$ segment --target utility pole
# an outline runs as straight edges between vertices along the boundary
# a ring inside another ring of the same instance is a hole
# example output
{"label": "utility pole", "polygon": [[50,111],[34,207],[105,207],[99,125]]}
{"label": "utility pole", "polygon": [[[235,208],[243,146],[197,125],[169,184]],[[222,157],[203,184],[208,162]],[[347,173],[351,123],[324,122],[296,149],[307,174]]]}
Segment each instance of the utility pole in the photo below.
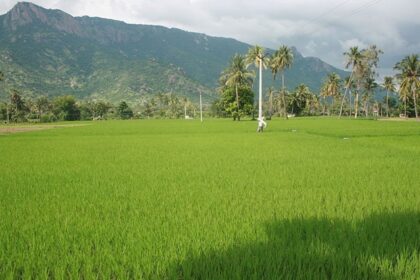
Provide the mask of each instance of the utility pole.
{"label": "utility pole", "polygon": [[262,66],[263,68],[262,61],[263,57],[260,57],[259,62],[259,106],[258,119],[261,120],[262,120]]}

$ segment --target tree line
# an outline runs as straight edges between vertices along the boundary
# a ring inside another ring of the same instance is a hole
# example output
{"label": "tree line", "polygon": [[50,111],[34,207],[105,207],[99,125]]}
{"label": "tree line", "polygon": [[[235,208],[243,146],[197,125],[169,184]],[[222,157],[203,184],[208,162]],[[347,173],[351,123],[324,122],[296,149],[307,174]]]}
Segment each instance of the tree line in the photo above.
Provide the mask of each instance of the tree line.
{"label": "tree line", "polygon": [[[397,73],[394,77],[385,77],[382,85],[376,82],[379,57],[383,52],[374,45],[362,50],[356,46],[351,48],[343,54],[346,60],[346,68],[351,70],[349,76],[343,78],[333,72],[327,76],[318,92],[313,92],[304,83],[291,90],[286,87],[285,71],[293,66],[293,54],[292,49],[284,45],[270,55],[260,46],[251,47],[246,55],[236,54],[232,57],[227,68],[220,74],[218,92],[220,97],[206,110],[206,115],[214,117],[229,117],[239,121],[244,116],[254,116],[258,109],[255,101],[253,89],[256,74],[252,67],[261,70],[266,67],[271,70],[273,81],[281,78],[281,86],[277,89],[273,87],[268,88],[262,106],[265,116],[269,119],[273,116],[288,118],[290,116],[314,116],[333,115],[342,116],[389,117],[398,116],[418,118],[418,112],[420,89],[420,62],[417,54],[407,56],[394,66]],[[33,99],[24,98],[18,90],[12,89],[8,101],[0,103],[0,120],[7,122],[21,122],[28,121],[49,122],[63,120],[85,120],[147,118],[182,118],[195,117],[199,106],[187,98],[170,93],[162,93],[153,97],[145,98],[132,107],[125,100],[115,105],[104,101],[83,101],[69,95],[50,98],[43,96]],[[382,99],[375,98],[375,92],[380,89],[387,94]],[[4,80],[4,75],[0,70],[0,82]]]}
{"label": "tree line", "polygon": [[[221,73],[218,90],[220,97],[212,106],[214,111],[223,116],[239,120],[244,116],[254,116],[256,109],[254,103],[254,95],[252,90],[256,74],[251,67],[262,68],[267,68],[271,70],[273,81],[280,76],[281,80],[281,86],[278,90],[272,87],[267,90],[263,106],[265,116],[270,119],[273,115],[286,117],[297,115],[325,115],[352,116],[356,118],[362,114],[367,117],[388,117],[395,116],[414,117],[418,118],[418,113],[420,86],[420,62],[417,54],[407,56],[394,66],[397,73],[394,77],[385,77],[382,85],[376,82],[379,58],[383,51],[372,45],[365,49],[353,47],[343,54],[346,60],[346,68],[351,70],[349,77],[341,77],[335,73],[330,73],[325,79],[321,87],[317,93],[312,92],[304,83],[289,91],[286,86],[284,72],[293,66],[293,54],[292,49],[284,45],[271,54],[267,54],[263,48],[259,46],[251,47],[246,55],[237,54],[232,57],[227,68]],[[375,93],[378,89],[387,94],[381,99],[375,98]]]}
{"label": "tree line", "polygon": [[[103,101],[90,101],[78,100],[74,96],[68,95],[51,98],[44,96],[39,97],[35,99],[24,98],[19,91],[12,89],[8,102],[0,102],[0,120],[7,123],[28,122],[48,122],[63,121],[86,120],[121,119],[146,118],[169,118],[196,117],[197,106],[187,98],[181,98],[171,93],[161,94],[154,97],[147,98],[135,105],[130,106],[127,102],[122,101],[115,105],[111,103]],[[5,77],[0,73],[1,80]]]}

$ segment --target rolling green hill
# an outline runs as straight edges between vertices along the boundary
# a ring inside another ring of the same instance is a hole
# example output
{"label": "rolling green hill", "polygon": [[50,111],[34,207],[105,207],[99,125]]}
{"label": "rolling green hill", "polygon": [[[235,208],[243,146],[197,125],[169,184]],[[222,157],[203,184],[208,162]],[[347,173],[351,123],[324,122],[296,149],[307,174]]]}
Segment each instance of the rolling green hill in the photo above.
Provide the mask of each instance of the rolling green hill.
{"label": "rolling green hill", "polygon": [[[71,94],[81,98],[105,99],[111,101],[118,101],[124,99],[130,101],[138,101],[147,96],[163,92],[172,92],[195,99],[199,91],[203,91],[206,101],[217,97],[215,89],[220,72],[225,68],[231,56],[236,53],[246,53],[250,45],[232,39],[215,37],[159,26],[127,24],[123,22],[99,18],[83,17],[74,17],[59,10],[49,10],[30,3],[20,2],[11,10],[0,17],[0,68],[6,75],[6,83],[0,90],[1,98],[5,98],[10,88],[17,88],[27,96],[46,95],[51,96]],[[294,48],[295,60],[294,67],[285,74],[289,88],[293,87],[302,82],[307,84],[313,90],[317,90],[325,76],[333,70],[344,76],[346,74],[316,58],[304,57]],[[271,75],[267,72],[265,76],[265,86],[271,85]]]}

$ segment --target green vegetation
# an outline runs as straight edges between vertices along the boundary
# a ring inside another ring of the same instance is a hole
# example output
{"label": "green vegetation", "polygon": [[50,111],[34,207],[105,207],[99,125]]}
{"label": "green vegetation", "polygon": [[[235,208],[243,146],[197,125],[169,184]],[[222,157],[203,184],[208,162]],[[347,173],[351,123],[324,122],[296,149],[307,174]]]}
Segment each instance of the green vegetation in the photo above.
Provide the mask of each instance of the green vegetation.
{"label": "green vegetation", "polygon": [[418,97],[417,97],[420,93],[420,61],[417,55],[411,55],[404,58],[403,60],[396,64],[395,68],[400,72],[397,75],[397,77],[401,82],[399,91],[400,97],[404,102],[404,108],[406,117],[407,115],[407,100],[411,97],[413,101],[415,116],[418,119],[418,114],[417,107]]}
{"label": "green vegetation", "polygon": [[89,122],[84,126],[54,129],[0,136],[0,279],[23,278],[152,279],[420,279],[420,191],[419,187],[420,130],[417,122],[405,122],[300,118],[269,121],[269,128],[265,134],[255,134],[255,121],[208,120],[203,123],[196,121],[162,120]]}
{"label": "green vegetation", "polygon": [[[0,100],[6,100],[11,89],[15,88],[22,92],[26,98],[35,98],[41,95],[52,97],[63,95],[72,95],[80,99],[101,100],[111,102],[116,104],[123,100],[131,104],[142,101],[144,98],[170,92],[197,102],[200,90],[205,102],[211,102],[217,97],[215,89],[221,71],[227,67],[229,59],[236,53],[245,55],[250,45],[232,39],[212,37],[207,35],[159,26],[125,24],[118,21],[86,17],[73,17],[59,10],[48,10],[30,3],[19,2],[9,13],[0,16],[0,68],[6,76],[5,90],[0,86]],[[313,91],[318,88],[323,77],[332,70],[344,76],[345,72],[335,68],[316,58],[305,58],[293,47],[296,67],[286,74],[291,89],[301,83],[306,83]],[[272,83],[268,74],[263,84],[268,88]]]}
{"label": "green vegetation", "polygon": [[275,80],[277,73],[280,72],[282,80],[282,86],[279,92],[280,97],[281,95],[280,101],[283,105],[283,113],[287,120],[287,105],[285,97],[287,93],[285,83],[285,70],[291,67],[293,63],[294,57],[289,47],[283,45],[275,52],[270,62],[270,68],[272,72],[273,76],[273,80]]}
{"label": "green vegetation", "polygon": [[[31,122],[40,122],[44,123],[58,121],[93,120],[118,119],[147,118],[178,118],[186,116],[190,116],[195,117],[196,105],[187,98],[180,99],[179,97],[173,94],[160,94],[155,97],[145,99],[143,103],[137,104],[133,107],[136,114],[134,114],[133,109],[123,100],[115,106],[109,102],[99,101],[84,101],[78,100],[73,96],[60,96],[51,100],[45,96],[41,96],[34,100],[23,98],[18,91],[13,90],[8,103],[0,103],[0,120],[6,123]],[[253,92],[248,88],[247,102],[252,104],[253,100]],[[252,105],[248,105],[248,110],[252,110]]]}
{"label": "green vegetation", "polygon": [[[220,86],[219,92],[221,93],[221,98],[217,105],[225,112],[232,115],[233,119],[239,121],[244,114],[248,114],[253,111],[254,96],[252,88],[254,73],[247,69],[246,61],[246,57],[242,55],[237,54],[233,56],[227,69],[222,72],[219,82]],[[232,94],[234,91],[234,97]]]}

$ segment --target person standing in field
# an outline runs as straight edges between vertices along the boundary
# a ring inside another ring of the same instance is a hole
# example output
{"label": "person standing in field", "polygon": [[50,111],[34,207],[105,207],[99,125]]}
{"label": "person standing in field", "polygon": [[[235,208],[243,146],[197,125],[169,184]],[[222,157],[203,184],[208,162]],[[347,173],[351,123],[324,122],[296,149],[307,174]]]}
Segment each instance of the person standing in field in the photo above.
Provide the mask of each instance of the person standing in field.
{"label": "person standing in field", "polygon": [[258,118],[258,125],[257,132],[263,132],[264,128],[266,128],[267,124],[264,120],[264,117],[260,117],[262,118]]}

